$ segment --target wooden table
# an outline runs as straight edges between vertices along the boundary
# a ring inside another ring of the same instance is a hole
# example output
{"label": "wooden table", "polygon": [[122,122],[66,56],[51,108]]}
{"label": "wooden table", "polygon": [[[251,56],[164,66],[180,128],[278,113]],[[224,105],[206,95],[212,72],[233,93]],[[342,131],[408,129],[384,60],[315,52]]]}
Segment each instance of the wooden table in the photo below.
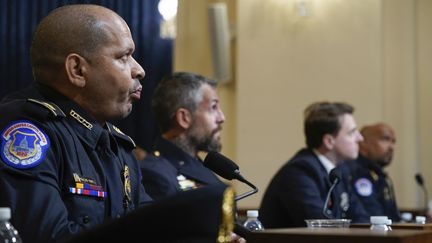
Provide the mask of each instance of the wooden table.
{"label": "wooden table", "polygon": [[396,229],[386,232],[378,232],[363,228],[290,228],[288,229],[271,229],[260,232],[255,232],[251,233],[247,240],[248,243],[258,243],[262,242],[269,243],[278,243],[282,242],[295,243],[432,243],[432,231],[426,230],[418,230]]}

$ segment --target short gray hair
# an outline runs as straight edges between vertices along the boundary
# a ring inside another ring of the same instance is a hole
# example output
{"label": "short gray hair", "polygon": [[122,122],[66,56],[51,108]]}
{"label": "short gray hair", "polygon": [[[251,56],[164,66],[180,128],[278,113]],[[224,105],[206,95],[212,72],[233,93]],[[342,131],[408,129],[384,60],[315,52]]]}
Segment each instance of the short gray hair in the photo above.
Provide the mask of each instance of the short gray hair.
{"label": "short gray hair", "polygon": [[189,110],[193,115],[202,99],[202,92],[201,88],[205,83],[216,89],[217,83],[215,80],[210,79],[198,74],[187,72],[177,72],[163,78],[155,89],[152,100],[152,108],[156,118],[159,127],[162,133],[167,131],[172,127],[174,115],[179,108],[183,108]]}

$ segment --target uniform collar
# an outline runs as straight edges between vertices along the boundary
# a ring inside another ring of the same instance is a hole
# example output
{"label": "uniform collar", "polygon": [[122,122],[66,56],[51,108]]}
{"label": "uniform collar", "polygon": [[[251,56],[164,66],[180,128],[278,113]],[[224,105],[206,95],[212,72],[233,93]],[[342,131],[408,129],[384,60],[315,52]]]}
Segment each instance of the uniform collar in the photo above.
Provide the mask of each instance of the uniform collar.
{"label": "uniform collar", "polygon": [[171,162],[176,161],[175,165],[174,166],[178,168],[179,166],[195,162],[202,162],[197,158],[193,157],[188,154],[180,148],[171,142],[161,137],[156,140],[155,146],[155,150],[158,150],[163,156],[164,157]]}
{"label": "uniform collar", "polygon": [[61,94],[53,89],[47,86],[41,84],[37,84],[36,87],[43,96],[47,100],[57,105],[65,114],[69,124],[76,132],[80,139],[90,147],[95,149],[98,141],[104,128],[89,114],[77,104],[65,96]]}
{"label": "uniform collar", "polygon": [[171,142],[163,138],[158,138],[155,144],[155,149],[159,151],[160,155],[173,165],[177,169],[179,173],[204,184],[217,184],[222,182],[214,175],[212,171],[204,166],[202,161],[199,158],[193,157],[188,154]]}
{"label": "uniform collar", "polygon": [[378,174],[384,175],[386,174],[381,166],[380,166],[375,162],[359,154],[357,161],[362,164],[366,166],[371,170],[372,170]]}

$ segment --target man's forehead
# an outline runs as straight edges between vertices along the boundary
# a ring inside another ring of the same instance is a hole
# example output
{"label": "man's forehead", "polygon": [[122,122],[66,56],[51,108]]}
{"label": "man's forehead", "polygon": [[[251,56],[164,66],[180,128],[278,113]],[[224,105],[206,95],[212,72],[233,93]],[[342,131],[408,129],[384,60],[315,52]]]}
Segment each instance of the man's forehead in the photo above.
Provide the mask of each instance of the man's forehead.
{"label": "man's forehead", "polygon": [[363,134],[365,138],[370,137],[392,136],[394,136],[394,132],[392,128],[387,125],[383,124],[375,124],[377,125],[368,126],[362,129],[362,134]]}
{"label": "man's forehead", "polygon": [[202,94],[203,100],[201,101],[210,102],[218,102],[219,100],[217,93],[215,88],[207,84],[204,84],[202,87]]}
{"label": "man's forehead", "polygon": [[347,113],[342,115],[341,115],[339,119],[341,125],[341,129],[349,130],[354,129],[358,126],[356,124],[354,118],[352,114]]}
{"label": "man's forehead", "polygon": [[376,132],[379,136],[383,136],[394,137],[394,133],[393,129],[389,128],[391,127],[385,126],[381,126],[376,128],[377,132]]}

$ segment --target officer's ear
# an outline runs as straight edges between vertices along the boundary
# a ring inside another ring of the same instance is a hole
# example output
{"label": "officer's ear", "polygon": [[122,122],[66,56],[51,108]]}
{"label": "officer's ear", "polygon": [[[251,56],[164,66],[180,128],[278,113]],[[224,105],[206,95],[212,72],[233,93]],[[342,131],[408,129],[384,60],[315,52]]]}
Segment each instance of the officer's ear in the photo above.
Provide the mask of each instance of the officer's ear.
{"label": "officer's ear", "polygon": [[323,144],[327,150],[333,150],[333,149],[335,145],[335,137],[333,135],[329,134],[325,134],[323,137]]}
{"label": "officer's ear", "polygon": [[175,117],[177,124],[185,130],[187,130],[192,124],[193,116],[192,118],[192,113],[188,110],[184,108],[180,108],[176,111],[175,116]]}
{"label": "officer's ear", "polygon": [[68,80],[75,86],[83,88],[86,84],[86,80],[84,76],[84,74],[87,69],[87,61],[81,56],[75,53],[71,53],[66,57],[65,64],[66,73],[68,77]]}

